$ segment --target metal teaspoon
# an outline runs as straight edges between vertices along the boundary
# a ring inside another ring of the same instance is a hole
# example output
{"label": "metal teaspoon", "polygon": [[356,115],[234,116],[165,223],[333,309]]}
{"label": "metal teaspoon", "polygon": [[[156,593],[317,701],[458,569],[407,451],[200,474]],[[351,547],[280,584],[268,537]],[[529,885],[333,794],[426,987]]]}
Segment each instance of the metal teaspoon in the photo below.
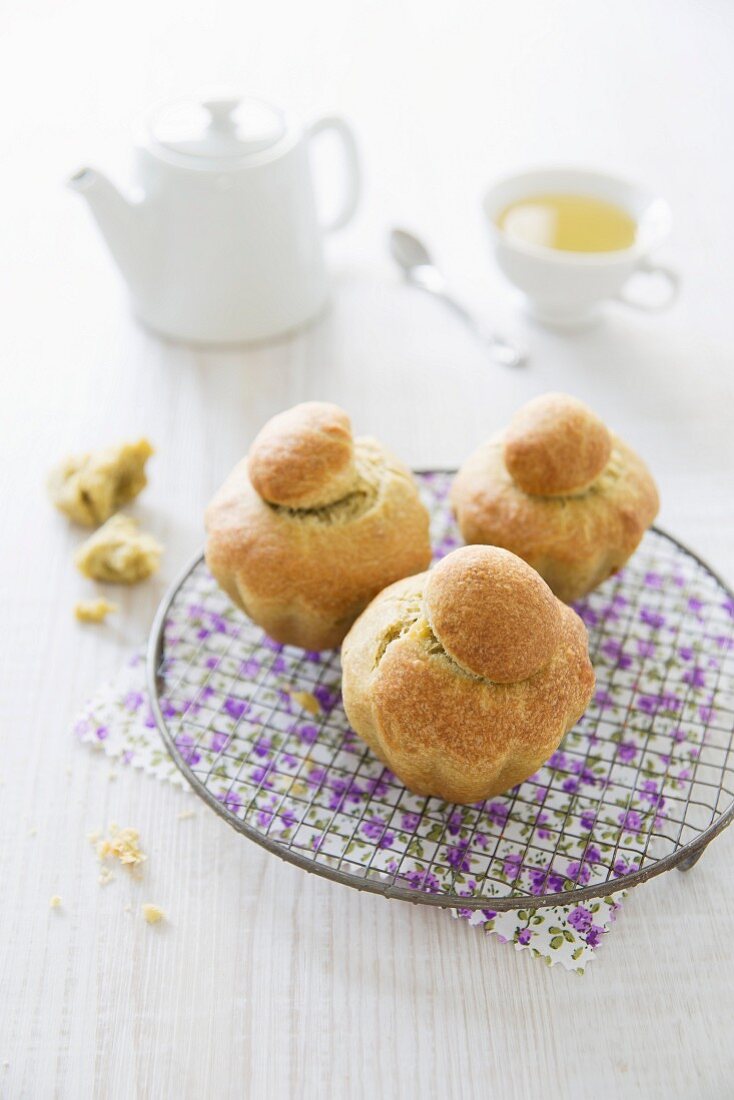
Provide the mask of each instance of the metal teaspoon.
{"label": "metal teaspoon", "polygon": [[446,280],[434,263],[424,243],[405,229],[395,228],[390,232],[390,250],[394,259],[402,270],[407,281],[412,285],[437,297],[474,330],[477,336],[487,344],[494,360],[502,365],[514,367],[525,365],[527,358],[527,352],[491,330],[448,292]]}

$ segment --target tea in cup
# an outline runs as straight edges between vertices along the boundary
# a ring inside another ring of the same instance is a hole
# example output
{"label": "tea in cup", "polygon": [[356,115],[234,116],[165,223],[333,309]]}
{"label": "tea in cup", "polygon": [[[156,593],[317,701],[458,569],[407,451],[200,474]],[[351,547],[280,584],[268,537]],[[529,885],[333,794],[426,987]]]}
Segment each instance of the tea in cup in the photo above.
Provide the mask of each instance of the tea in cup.
{"label": "tea in cup", "polygon": [[[614,299],[639,310],[654,311],[670,306],[678,291],[678,277],[671,269],[651,262],[650,253],[669,235],[671,216],[667,203],[635,185],[605,174],[573,169],[546,169],[523,173],[503,180],[487,190],[483,203],[498,264],[505,275],[524,295],[527,309],[535,319],[556,327],[581,327],[599,318],[605,300]],[[641,272],[666,282],[665,296],[653,303],[634,297],[623,288],[632,275]]]}

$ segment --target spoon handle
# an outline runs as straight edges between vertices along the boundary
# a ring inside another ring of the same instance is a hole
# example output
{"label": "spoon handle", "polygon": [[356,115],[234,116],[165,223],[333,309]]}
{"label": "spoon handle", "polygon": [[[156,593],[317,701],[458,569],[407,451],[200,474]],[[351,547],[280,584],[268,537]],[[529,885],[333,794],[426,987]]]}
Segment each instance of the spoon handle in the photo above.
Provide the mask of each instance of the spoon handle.
{"label": "spoon handle", "polygon": [[[493,331],[465,307],[461,302],[448,292],[442,279],[426,280],[420,278],[411,280],[413,284],[438,298],[472,329],[477,337],[487,345],[494,360],[505,366],[521,366],[526,364],[527,352]],[[432,271],[439,275],[434,267]]]}

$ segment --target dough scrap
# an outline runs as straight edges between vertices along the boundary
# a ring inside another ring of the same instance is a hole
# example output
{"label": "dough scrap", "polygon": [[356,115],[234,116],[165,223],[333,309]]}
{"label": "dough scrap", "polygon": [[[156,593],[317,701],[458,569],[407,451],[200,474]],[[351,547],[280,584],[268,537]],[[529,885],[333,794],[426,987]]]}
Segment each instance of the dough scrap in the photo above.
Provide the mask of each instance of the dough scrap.
{"label": "dough scrap", "polygon": [[125,584],[133,584],[145,579],[158,570],[163,547],[150,535],[140,530],[136,521],[121,513],[109,519],[103,526],[78,547],[74,557],[75,564],[83,575],[98,581]]}
{"label": "dough scrap", "polygon": [[98,623],[102,622],[106,619],[107,615],[119,611],[119,605],[104,598],[104,596],[96,599],[77,602],[74,608],[75,617],[78,621],[88,623]]}
{"label": "dough scrap", "polygon": [[142,438],[136,442],[118,444],[77,456],[68,457],[51,472],[48,482],[48,492],[54,505],[76,523],[89,527],[98,526],[106,521],[120,508],[134,499],[147,484],[145,466],[148,459],[154,452],[149,440]]}

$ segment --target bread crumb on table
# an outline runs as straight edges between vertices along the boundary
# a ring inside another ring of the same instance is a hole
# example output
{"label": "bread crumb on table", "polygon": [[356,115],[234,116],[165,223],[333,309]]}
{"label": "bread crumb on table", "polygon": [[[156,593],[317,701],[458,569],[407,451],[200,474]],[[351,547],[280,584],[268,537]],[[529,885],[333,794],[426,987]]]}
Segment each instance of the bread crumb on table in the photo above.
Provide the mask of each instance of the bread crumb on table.
{"label": "bread crumb on table", "polygon": [[95,840],[97,858],[102,862],[107,859],[116,859],[123,865],[132,868],[142,863],[148,858],[139,845],[139,833],[136,829],[129,827],[122,828],[115,823],[111,823],[108,831],[110,835]]}
{"label": "bread crumb on table", "polygon": [[191,809],[187,809],[178,813],[177,818],[180,821],[187,820],[195,817],[196,815],[195,811]]}
{"label": "bread crumb on table", "polygon": [[147,484],[145,469],[148,458],[155,452],[147,439],[142,438],[136,442],[126,442],[65,459],[54,468],[48,480],[48,490],[52,503],[72,520],[84,526],[96,526],[104,522],[123,505],[134,499]]}
{"label": "bread crumb on table", "polygon": [[84,601],[80,601],[75,604],[74,613],[77,620],[84,623],[100,623],[104,621],[109,614],[119,611],[119,605],[102,597],[96,599]]}
{"label": "bread crumb on table", "polygon": [[154,924],[161,922],[165,919],[165,912],[159,906],[149,903],[142,904],[142,913],[147,923]]}
{"label": "bread crumb on table", "polygon": [[75,564],[83,575],[98,581],[122,584],[134,584],[145,579],[158,570],[163,547],[150,535],[140,530],[136,521],[120,513],[115,515],[77,548],[74,557]]}
{"label": "bread crumb on table", "polygon": [[61,907],[62,901],[61,897],[58,895],[53,895],[50,899],[50,908],[57,909]]}

